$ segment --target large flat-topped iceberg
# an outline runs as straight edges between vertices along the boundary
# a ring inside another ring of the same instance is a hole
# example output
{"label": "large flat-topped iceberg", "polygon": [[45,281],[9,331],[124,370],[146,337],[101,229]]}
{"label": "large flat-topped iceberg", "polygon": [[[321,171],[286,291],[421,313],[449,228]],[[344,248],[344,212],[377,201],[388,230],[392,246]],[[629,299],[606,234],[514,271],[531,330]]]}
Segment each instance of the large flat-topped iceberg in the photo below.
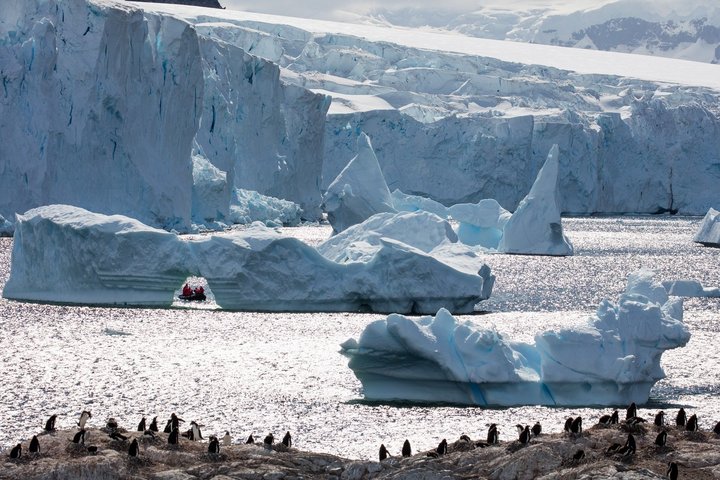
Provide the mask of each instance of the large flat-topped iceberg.
{"label": "large flat-topped iceberg", "polygon": [[492,328],[480,328],[472,323],[459,321],[445,310],[438,311],[436,316],[414,319],[394,314],[372,323],[363,331],[358,340],[350,339],[343,344],[343,350],[350,358],[349,366],[362,383],[364,395],[368,400],[434,402],[501,406],[524,405],[620,405],[646,402],[653,384],[665,376],[659,363],[662,351],[686,345],[691,335],[682,321],[682,299],[670,299],[662,284],[654,280],[651,272],[643,271],[629,276],[627,288],[615,304],[605,299],[584,326],[546,331],[536,335],[534,344],[511,342]]}
{"label": "large flat-topped iceberg", "polygon": [[707,246],[720,247],[720,212],[712,208],[710,208],[706,214],[693,240],[696,242]]}
{"label": "large flat-topped iceberg", "polygon": [[[472,312],[475,304],[490,295],[493,279],[489,269],[477,259],[461,267],[451,247],[427,252],[387,236],[376,238],[372,251],[354,261],[346,261],[352,254],[334,250],[341,262],[324,256],[313,247],[257,223],[246,229],[227,234],[187,238],[150,227],[127,217],[102,215],[66,205],[55,205],[34,209],[18,217],[10,277],[2,294],[8,299],[77,304],[141,306],[171,306],[175,292],[189,276],[204,276],[220,308],[238,310],[290,311],[358,311],[431,313],[443,306],[457,313]],[[376,225],[379,230],[393,231],[381,222]],[[425,218],[423,223],[430,225],[432,219]]]}

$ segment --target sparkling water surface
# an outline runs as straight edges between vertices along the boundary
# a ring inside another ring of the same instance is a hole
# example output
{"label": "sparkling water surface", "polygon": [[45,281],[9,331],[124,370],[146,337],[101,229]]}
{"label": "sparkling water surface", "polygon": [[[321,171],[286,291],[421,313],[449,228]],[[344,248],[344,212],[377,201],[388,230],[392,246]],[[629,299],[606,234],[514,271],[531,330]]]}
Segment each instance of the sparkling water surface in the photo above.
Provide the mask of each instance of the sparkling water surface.
{"label": "sparkling water surface", "polygon": [[[435,447],[443,437],[453,441],[463,433],[483,439],[489,423],[498,423],[502,441],[517,438],[514,425],[541,422],[545,432],[559,432],[567,415],[582,415],[586,428],[611,408],[553,408],[533,406],[499,409],[469,407],[372,404],[362,401],[361,386],[339,351],[339,344],[350,337],[356,337],[368,323],[384,316],[376,314],[344,313],[299,314],[224,312],[208,308],[134,309],[76,307],[12,302],[0,301],[0,348],[3,394],[0,398],[0,444],[7,447],[38,433],[47,417],[56,412],[60,429],[73,427],[83,409],[92,411],[91,426],[101,427],[110,415],[123,426],[133,430],[142,416],[157,417],[162,426],[172,412],[200,424],[205,435],[229,430],[236,441],[273,432],[279,438],[289,429],[298,448],[357,458],[376,458],[380,442],[397,454],[407,437],[416,451]],[[719,286],[720,249],[707,248],[691,241],[702,219],[693,217],[632,217],[564,218],[564,228],[576,248],[574,257],[487,255],[486,259],[497,278],[492,297],[478,306],[484,313],[461,317],[481,325],[492,325],[513,340],[531,341],[536,332],[585,320],[603,298],[615,299],[625,286],[627,274],[643,267],[654,269],[660,278],[696,280],[708,287]],[[720,418],[720,351],[717,347],[720,299],[699,298],[685,300],[685,320],[693,336],[686,347],[664,353],[662,363],[668,376],[652,389],[650,402],[640,408],[640,415],[651,416],[659,409],[666,409],[672,417],[681,405],[699,417],[701,429],[711,429]],[[314,245],[331,234],[328,226],[307,226],[282,230]],[[9,277],[12,239],[2,238],[0,242],[0,289]]]}

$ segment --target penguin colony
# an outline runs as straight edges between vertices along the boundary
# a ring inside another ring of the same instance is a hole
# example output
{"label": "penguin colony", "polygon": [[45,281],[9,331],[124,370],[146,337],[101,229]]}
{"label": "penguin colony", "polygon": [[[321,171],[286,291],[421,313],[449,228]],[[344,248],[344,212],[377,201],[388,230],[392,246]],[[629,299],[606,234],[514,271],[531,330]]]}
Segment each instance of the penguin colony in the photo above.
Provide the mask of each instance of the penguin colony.
{"label": "penguin colony", "polygon": [[[598,418],[597,426],[601,428],[617,428],[624,436],[621,441],[608,445],[602,455],[621,461],[631,461],[638,450],[636,435],[645,436],[650,424],[645,418],[638,416],[637,407],[633,402],[626,410],[625,419],[621,422],[618,410]],[[114,441],[126,444],[128,458],[132,459],[142,455],[141,443],[163,441],[159,436],[158,419],[154,417],[148,427],[146,418],[142,417],[134,434],[120,427],[114,418],[108,418],[101,431]],[[655,413],[651,428],[658,432],[652,446],[643,447],[659,453],[672,448],[668,443],[668,431],[672,429],[690,435],[700,431],[697,415],[687,416],[684,408],[680,408],[675,417],[674,426],[667,425],[664,410]],[[489,448],[499,444],[499,430],[497,424],[489,424],[485,441],[473,441],[464,433],[455,444],[449,445],[446,439],[442,439],[436,448],[424,453],[429,457],[440,457],[456,451],[464,451],[476,448]],[[181,448],[181,437],[191,441],[200,441],[204,439],[198,423],[192,420],[187,430],[182,430],[183,419],[172,413],[163,430],[167,437],[168,448]],[[91,411],[83,411],[77,422],[78,430],[68,440],[70,447],[90,455],[98,454],[98,447],[90,444],[87,423],[92,417]],[[521,448],[531,443],[542,434],[542,425],[537,421],[533,426],[517,424],[517,447]],[[220,438],[214,435],[208,437],[208,456],[218,456],[222,447],[233,445],[229,430]],[[292,447],[292,436],[288,430],[279,444],[275,444],[274,434],[270,433],[263,439],[262,446],[267,450],[279,449],[286,451]],[[564,432],[573,439],[583,436],[583,419],[579,416],[568,418],[564,424]],[[42,454],[41,443],[38,435],[34,435],[28,444],[26,456],[35,457]],[[675,480],[682,477],[682,464],[672,461],[667,464],[666,478]],[[586,452],[579,448],[566,461],[566,465],[577,465],[587,460]],[[52,415],[46,420],[43,434],[53,434],[56,430],[57,415]],[[17,461],[23,458],[23,445],[20,443],[10,449],[9,459]],[[413,456],[410,440],[405,439],[401,451],[401,457]],[[379,451],[379,462],[392,458],[390,451],[381,443]],[[712,432],[720,437],[720,422],[716,422]],[[255,438],[251,433],[244,443],[255,444]]]}

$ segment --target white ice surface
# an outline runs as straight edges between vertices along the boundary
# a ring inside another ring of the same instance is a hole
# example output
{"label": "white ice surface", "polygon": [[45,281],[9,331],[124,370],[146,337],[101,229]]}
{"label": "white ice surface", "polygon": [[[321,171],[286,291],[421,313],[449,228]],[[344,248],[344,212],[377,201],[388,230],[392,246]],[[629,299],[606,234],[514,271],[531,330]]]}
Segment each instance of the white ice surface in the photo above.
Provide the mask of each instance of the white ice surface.
{"label": "white ice surface", "polygon": [[[355,262],[335,261],[324,257],[314,248],[294,238],[285,236],[257,222],[245,229],[225,234],[185,237],[150,227],[124,216],[107,216],[64,205],[52,205],[31,210],[17,219],[10,276],[3,292],[4,298],[58,303],[132,306],[170,306],[175,292],[189,276],[204,277],[218,305],[223,309],[263,311],[359,311],[426,313],[445,307],[459,313],[472,312],[476,303],[489,297],[494,279],[488,267],[475,262],[480,268],[458,267],[448,250],[432,254],[388,237],[378,238],[372,253]],[[424,230],[422,221],[416,223],[416,234]],[[430,227],[433,220],[418,214]],[[445,226],[444,231],[454,237],[452,230]]]}
{"label": "white ice surface", "polygon": [[691,335],[682,321],[682,299],[669,299],[663,285],[654,279],[651,271],[640,271],[629,276],[627,288],[615,304],[605,299],[584,326],[545,331],[536,335],[534,344],[515,342],[502,336],[493,328],[481,328],[469,321],[461,322],[441,308],[434,317],[410,318],[397,314],[369,324],[357,340],[351,339],[343,343],[343,350],[350,358],[349,366],[362,383],[364,396],[369,400],[400,400],[504,406],[523,405],[622,405],[646,402],[652,385],[665,376],[659,363],[663,350],[685,346]]}
{"label": "white ice surface", "polygon": [[720,246],[720,212],[712,208],[710,208],[706,214],[693,240],[696,242],[701,243],[707,246],[712,246],[716,247]]}

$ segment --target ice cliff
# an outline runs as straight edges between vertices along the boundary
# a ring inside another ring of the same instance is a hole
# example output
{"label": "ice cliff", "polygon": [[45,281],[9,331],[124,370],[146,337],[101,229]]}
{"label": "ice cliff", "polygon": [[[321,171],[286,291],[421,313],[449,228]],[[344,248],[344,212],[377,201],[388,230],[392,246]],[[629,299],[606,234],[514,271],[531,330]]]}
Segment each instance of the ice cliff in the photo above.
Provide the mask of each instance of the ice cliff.
{"label": "ice cliff", "polygon": [[0,152],[0,214],[9,218],[36,205],[64,203],[86,207],[98,212],[126,214],[157,227],[187,229],[195,213],[201,221],[214,214],[213,220],[222,220],[229,205],[193,206],[193,144],[197,144],[208,162],[225,176],[226,193],[237,187],[291,200],[301,205],[309,219],[316,219],[320,212],[319,182],[325,113],[329,105],[325,97],[282,81],[277,65],[249,54],[238,47],[200,35],[195,27],[180,19],[148,12],[131,3],[69,0],[31,1],[13,0],[4,4],[0,16],[0,61],[2,80],[0,95],[0,130],[4,131]]}
{"label": "ice cliff", "polygon": [[493,328],[481,327],[474,322],[458,320],[441,308],[434,317],[410,318],[395,314],[369,324],[357,340],[351,339],[342,344],[343,350],[350,358],[349,366],[362,383],[364,397],[370,400],[400,400],[504,406],[521,405],[622,405],[646,402],[653,384],[665,376],[659,363],[663,351],[685,345],[691,335],[682,321],[682,298],[669,298],[665,289],[648,270],[629,275],[627,288],[615,303],[604,299],[585,325],[545,331],[536,335],[534,344],[514,342],[504,337]]}
{"label": "ice cliff", "polygon": [[[124,216],[107,216],[67,205],[52,205],[31,210],[17,218],[10,275],[2,296],[9,299],[76,304],[166,307],[172,305],[174,295],[188,276],[204,276],[218,305],[223,309],[265,311],[359,311],[429,313],[443,306],[457,313],[472,312],[476,303],[490,296],[494,278],[478,256],[459,245],[450,226],[436,216],[419,212],[356,226],[354,233],[342,237],[348,243],[324,247],[320,251],[294,238],[284,236],[259,223],[235,232],[206,236],[183,237],[151,227]],[[433,229],[437,234],[417,244],[422,233]]]}

